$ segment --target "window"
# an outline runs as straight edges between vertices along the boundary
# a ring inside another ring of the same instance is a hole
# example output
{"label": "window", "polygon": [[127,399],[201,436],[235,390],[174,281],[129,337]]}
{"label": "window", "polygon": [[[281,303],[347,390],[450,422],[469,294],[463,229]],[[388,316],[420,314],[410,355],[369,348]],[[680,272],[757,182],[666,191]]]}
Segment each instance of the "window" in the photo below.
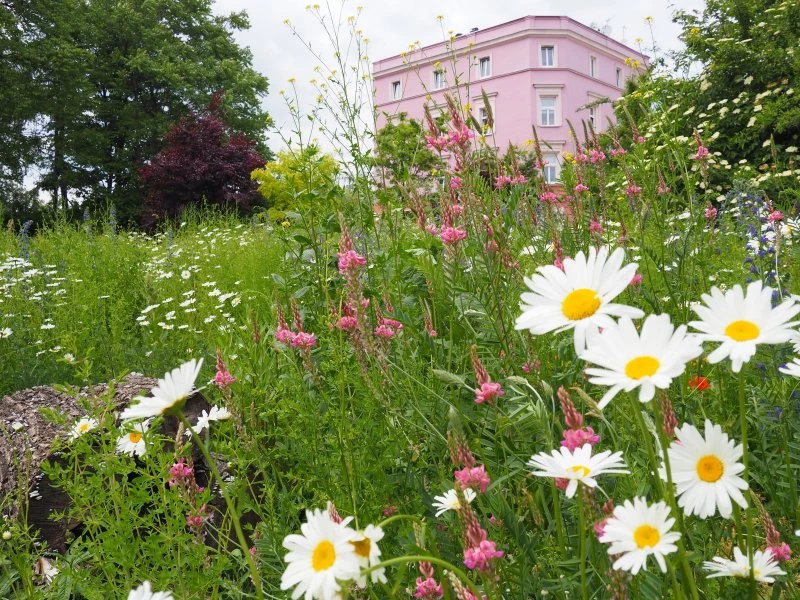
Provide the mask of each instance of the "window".
{"label": "window", "polygon": [[393,100],[397,100],[401,99],[402,94],[401,87],[401,81],[394,81],[391,85],[391,94]]}
{"label": "window", "polygon": [[553,153],[544,153],[543,157],[545,162],[542,172],[545,182],[552,184],[553,183],[557,182],[560,174],[560,166],[558,162],[557,154]]}
{"label": "window", "polygon": [[445,86],[445,75],[444,71],[440,70],[435,70],[433,73],[433,85],[434,89],[443,89]]}
{"label": "window", "polygon": [[616,72],[616,85],[617,87],[621,87],[622,83],[622,69],[617,67]]}
{"label": "window", "polygon": [[540,96],[540,110],[541,126],[553,126],[557,124],[556,119],[557,96]]}
{"label": "window", "polygon": [[595,77],[597,77],[597,61],[596,57],[592,56],[590,56],[589,72],[590,76]]}
{"label": "window", "polygon": [[555,50],[554,46],[541,46],[541,66],[547,67],[551,67],[555,66]]}
{"label": "window", "polygon": [[491,61],[490,57],[484,57],[479,59],[479,74],[481,78],[485,78],[491,76]]}
{"label": "window", "polygon": [[593,126],[591,127],[596,127],[596,108],[594,107],[590,107],[589,110],[589,123]]}
{"label": "window", "polygon": [[485,106],[481,106],[483,107],[479,107],[478,115],[478,119],[483,129],[482,133],[485,135],[492,135],[492,130],[489,124],[489,112]]}

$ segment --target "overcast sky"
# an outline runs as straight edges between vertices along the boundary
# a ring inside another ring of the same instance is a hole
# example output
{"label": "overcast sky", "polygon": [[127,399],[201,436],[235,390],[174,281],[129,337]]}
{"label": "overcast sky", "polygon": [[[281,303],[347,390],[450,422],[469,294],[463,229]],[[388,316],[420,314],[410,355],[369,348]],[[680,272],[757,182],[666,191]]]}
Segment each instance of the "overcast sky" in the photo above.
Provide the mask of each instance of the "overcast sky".
{"label": "overcast sky", "polygon": [[[443,41],[442,29],[466,33],[473,27],[484,28],[527,15],[565,15],[588,25],[608,26],[611,37],[634,47],[636,38],[643,38],[643,52],[652,56],[651,32],[644,18],[653,16],[652,27],[656,42],[662,50],[677,49],[680,45],[678,38],[679,28],[671,22],[672,11],[677,8],[688,10],[703,9],[703,0],[528,0],[345,0],[344,15],[356,14],[356,6],[362,6],[359,24],[368,39],[370,62],[398,54],[417,39],[424,45]],[[307,82],[314,77],[315,60],[283,22],[288,18],[302,37],[323,48],[321,27],[305,9],[307,0],[216,0],[215,12],[222,14],[244,10],[249,14],[251,29],[236,34],[238,44],[251,48],[255,69],[267,76],[270,82],[270,92],[264,104],[278,127],[286,129],[289,124],[289,113],[278,91],[287,88],[289,78],[296,78],[300,108],[313,105],[316,93]],[[282,143],[277,135],[269,135],[269,145],[274,150],[280,149]],[[329,0],[333,6],[339,7],[342,0]],[[310,0],[321,4],[324,8],[326,0]],[[441,24],[437,19],[438,14],[445,16]]]}

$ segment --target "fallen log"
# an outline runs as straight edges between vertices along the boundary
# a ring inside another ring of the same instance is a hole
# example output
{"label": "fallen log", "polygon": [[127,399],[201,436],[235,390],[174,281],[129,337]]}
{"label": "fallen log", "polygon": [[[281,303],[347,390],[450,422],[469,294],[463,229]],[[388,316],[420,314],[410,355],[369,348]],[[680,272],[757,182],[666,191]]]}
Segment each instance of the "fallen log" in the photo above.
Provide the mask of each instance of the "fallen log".
{"label": "fallen log", "polygon": [[[51,549],[62,553],[66,548],[67,533],[80,525],[76,522],[56,521],[49,518],[52,512],[63,512],[69,505],[69,496],[53,485],[42,471],[40,466],[48,459],[57,459],[52,452],[53,442],[68,435],[69,427],[49,420],[43,415],[46,410],[62,416],[69,425],[88,414],[83,405],[88,399],[106,396],[109,392],[109,384],[100,384],[80,389],[77,394],[69,394],[47,386],[40,386],[20,391],[0,399],[0,509],[4,517],[19,519],[21,507],[26,507],[25,514],[28,524],[39,532],[39,536]],[[128,406],[134,397],[147,394],[157,384],[157,380],[137,373],[132,373],[113,385],[113,405],[118,411]],[[209,403],[199,394],[195,394],[187,400],[183,413],[194,423],[202,410],[209,410]],[[168,417],[163,420],[161,433],[174,439],[180,422],[174,417]],[[195,459],[200,462],[199,452]]]}

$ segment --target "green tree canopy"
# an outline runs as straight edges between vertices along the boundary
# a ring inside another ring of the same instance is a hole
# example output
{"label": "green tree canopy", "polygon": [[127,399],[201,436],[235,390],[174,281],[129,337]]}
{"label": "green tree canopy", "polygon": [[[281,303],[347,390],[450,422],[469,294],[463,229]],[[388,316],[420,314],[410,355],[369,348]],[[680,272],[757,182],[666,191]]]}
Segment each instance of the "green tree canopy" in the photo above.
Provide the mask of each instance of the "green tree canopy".
{"label": "green tree canopy", "polygon": [[297,210],[312,197],[327,198],[330,190],[337,188],[336,179],[339,172],[339,166],[333,157],[324,153],[313,144],[300,149],[289,148],[278,152],[276,160],[269,162],[262,168],[254,170],[251,176],[259,185],[258,190],[266,201],[267,207],[276,211]]}
{"label": "green tree canopy", "polygon": [[[19,74],[12,86],[0,88],[0,106],[7,107],[29,98],[2,127],[24,122],[6,135],[21,131],[21,141],[36,149],[31,158],[41,173],[40,187],[51,192],[54,208],[68,208],[74,199],[99,204],[115,202],[122,218],[133,219],[139,211],[143,195],[137,169],[161,149],[162,139],[170,127],[193,109],[205,107],[214,93],[224,89],[224,118],[235,130],[259,140],[259,151],[268,156],[263,134],[268,117],[259,104],[267,89],[267,79],[253,70],[251,52],[236,45],[232,32],[249,27],[245,13],[217,16],[212,13],[213,0],[3,0],[9,12],[4,12],[0,26],[14,34],[3,42],[9,49],[0,54],[0,73]],[[5,172],[13,165],[5,153],[0,155]]]}
{"label": "green tree canopy", "polygon": [[375,140],[375,164],[389,184],[396,184],[407,181],[411,178],[427,178],[438,169],[443,168],[444,162],[433,152],[426,145],[424,129],[422,123],[413,119],[407,119],[406,113],[400,113],[397,117],[388,122],[384,127],[377,132]]}

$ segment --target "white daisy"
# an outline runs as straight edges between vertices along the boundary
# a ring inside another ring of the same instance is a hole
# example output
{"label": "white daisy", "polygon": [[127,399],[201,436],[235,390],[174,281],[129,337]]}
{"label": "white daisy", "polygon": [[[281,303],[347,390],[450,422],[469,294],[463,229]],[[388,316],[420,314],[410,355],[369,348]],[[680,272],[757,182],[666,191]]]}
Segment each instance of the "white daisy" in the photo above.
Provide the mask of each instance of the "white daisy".
{"label": "white daisy", "polygon": [[[722,517],[730,518],[732,511],[731,499],[743,508],[747,508],[747,503],[741,491],[748,488],[748,484],[738,476],[744,469],[744,465],[739,461],[743,454],[742,445],[730,440],[720,427],[707,419],[705,423],[705,438],[693,425],[687,424],[675,429],[676,441],[672,442],[668,450],[672,476],[679,498],[677,504],[683,508],[686,515],[694,514],[704,519],[714,515],[718,509]],[[663,465],[660,471],[662,479],[667,479]]]}
{"label": "white daisy", "polygon": [[[461,505],[457,493],[455,489],[450,489],[443,495],[434,497],[434,502],[432,506],[439,509],[435,514],[437,517],[450,510],[458,511],[461,507]],[[469,488],[468,488],[463,491],[464,499],[469,503],[471,503],[477,495],[475,491]]]}
{"label": "white daisy", "polygon": [[[215,405],[207,412],[204,408],[197,420],[197,424],[190,428],[197,434],[210,427],[210,422],[229,419],[231,415],[227,409],[223,407],[221,408]],[[185,433],[186,437],[191,436],[191,431],[187,430]]]}
{"label": "white daisy", "polygon": [[789,321],[800,311],[800,305],[789,299],[773,309],[771,300],[773,291],[770,287],[763,287],[761,281],[753,281],[747,288],[746,295],[738,284],[724,294],[716,287],[712,288],[710,294],[702,294],[704,305],[697,304],[693,308],[701,320],[691,322],[690,325],[701,332],[698,336],[704,341],[715,341],[723,343],[708,355],[708,361],[714,364],[730,356],[732,370],[737,373],[741,370],[742,364],[750,360],[755,353],[757,344],[775,344],[787,342],[797,337],[797,332],[790,328],[797,323]]}
{"label": "white daisy", "polygon": [[337,580],[349,580],[358,578],[360,573],[359,557],[356,553],[352,542],[359,539],[358,533],[346,526],[350,517],[338,524],[333,522],[325,510],[307,511],[307,522],[301,525],[301,535],[293,534],[286,536],[283,541],[283,546],[290,551],[284,558],[288,565],[281,578],[281,591],[296,586],[291,596],[294,600],[304,595],[305,600],[317,599],[332,600],[339,597],[340,585]]}
{"label": "white daisy", "polygon": [[791,363],[788,363],[784,366],[779,368],[779,372],[791,376],[800,378],[800,358],[795,357]]}
{"label": "white daisy", "polygon": [[[745,578],[750,578],[749,557],[741,551],[739,547],[733,547],[734,561],[720,557],[713,557],[712,561],[704,561],[703,565],[704,569],[711,572],[706,578],[723,577],[727,576]],[[756,581],[768,583],[774,583],[774,575],[785,575],[786,573],[780,569],[771,551],[762,551],[756,550],[753,556],[753,574]]]}
{"label": "white daisy", "polygon": [[523,312],[516,320],[515,329],[526,329],[537,335],[574,329],[574,342],[577,354],[585,349],[587,335],[614,324],[612,316],[642,317],[644,313],[640,310],[629,306],[611,303],[629,284],[638,267],[637,263],[631,263],[623,267],[624,251],[619,247],[609,256],[607,247],[603,246],[598,252],[594,247],[590,249],[588,258],[581,251],[573,258],[564,259],[564,271],[553,265],[539,267],[538,274],[523,280],[531,291],[521,294],[521,308]]}
{"label": "white daisy", "polygon": [[628,571],[635,575],[645,566],[648,556],[654,556],[662,572],[666,572],[667,568],[664,556],[677,550],[675,543],[680,537],[681,533],[669,531],[676,520],[670,516],[670,508],[663,500],[649,506],[642,496],[631,501],[627,500],[620,506],[615,507],[612,517],[606,520],[602,534],[598,541],[611,544],[608,550],[609,555],[619,555],[613,564],[614,569]]}
{"label": "white daisy", "polygon": [[[370,524],[363,531],[359,532],[358,539],[350,542],[352,545],[362,568],[366,568],[380,564],[381,551],[377,544],[384,536],[384,532],[382,528]],[[385,567],[371,571],[370,576],[372,583],[387,583],[387,579],[385,575]],[[366,576],[360,575],[356,583],[362,588],[366,586]]]}
{"label": "white daisy", "polygon": [[687,328],[684,324],[674,328],[668,315],[650,315],[645,319],[639,335],[630,317],[621,317],[618,324],[613,324],[588,340],[588,349],[580,355],[581,359],[596,364],[601,368],[587,368],[586,372],[594,384],[611,386],[597,405],[603,409],[621,390],[628,392],[638,387],[640,402],[652,401],[656,388],[667,389],[673,380],[684,372],[686,363],[702,354],[701,342],[695,336],[686,334]]}
{"label": "white daisy", "polygon": [[137,588],[130,591],[127,600],[173,600],[172,592],[152,592],[149,581],[145,581]]}
{"label": "white daisy", "polygon": [[564,479],[568,480],[566,495],[569,498],[573,497],[580,482],[590,487],[596,487],[595,477],[605,473],[629,473],[622,459],[622,452],[612,453],[608,450],[592,456],[592,445],[587,443],[571,452],[567,447],[552,450],[551,454],[543,452],[532,457],[527,464],[534,468],[532,475]]}
{"label": "white daisy", "polygon": [[203,359],[198,360],[193,359],[165,374],[164,378],[158,380],[158,385],[151,389],[152,397],[147,398],[140,396],[134,398],[139,403],[125,409],[121,415],[121,420],[152,417],[168,413],[172,409],[179,408],[188,397],[195,391],[194,384],[202,365]]}
{"label": "white daisy", "polygon": [[88,418],[84,417],[77,421],[73,426],[70,432],[69,437],[70,440],[74,440],[91,430],[96,428],[98,425],[98,421],[93,418]]}
{"label": "white daisy", "polygon": [[150,420],[133,425],[132,429],[120,437],[117,442],[116,450],[117,454],[127,454],[130,456],[143,456],[146,452],[146,445],[144,435],[149,428]]}

